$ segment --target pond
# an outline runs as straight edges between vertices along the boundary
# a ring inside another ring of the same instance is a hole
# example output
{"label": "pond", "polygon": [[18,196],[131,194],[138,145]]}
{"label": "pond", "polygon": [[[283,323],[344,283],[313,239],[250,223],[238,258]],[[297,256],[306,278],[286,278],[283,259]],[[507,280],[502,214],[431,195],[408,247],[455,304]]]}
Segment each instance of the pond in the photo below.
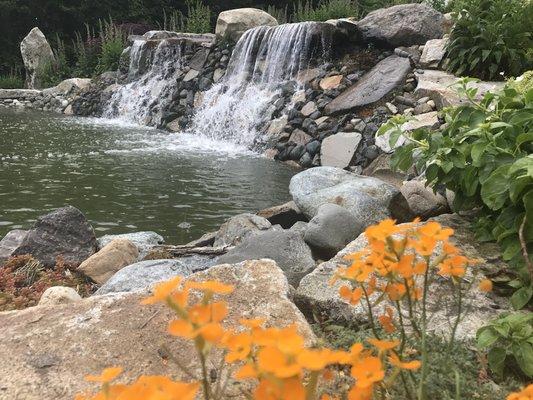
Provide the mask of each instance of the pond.
{"label": "pond", "polygon": [[186,134],[173,134],[149,128],[122,124],[107,120],[72,117],[35,112],[0,109],[0,238],[14,228],[29,228],[38,216],[68,204],[78,207],[92,223],[97,235],[153,230],[163,235],[168,243],[185,243],[219,227],[226,218],[242,212],[254,212],[289,200],[288,183],[295,171],[284,165],[270,160],[231,144],[213,141]]}

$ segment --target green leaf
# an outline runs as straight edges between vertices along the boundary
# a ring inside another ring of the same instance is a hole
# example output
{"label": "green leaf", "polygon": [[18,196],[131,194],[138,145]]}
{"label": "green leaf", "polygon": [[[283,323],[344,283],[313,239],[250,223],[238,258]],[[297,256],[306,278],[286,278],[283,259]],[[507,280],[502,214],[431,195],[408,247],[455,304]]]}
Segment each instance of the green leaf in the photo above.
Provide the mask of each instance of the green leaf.
{"label": "green leaf", "polygon": [[498,339],[499,338],[497,334],[493,331],[491,327],[490,326],[488,327],[484,327],[478,330],[477,335],[477,346],[482,349],[487,348],[493,345]]}
{"label": "green leaf", "polygon": [[488,363],[491,369],[497,376],[502,377],[503,375],[503,371],[505,363],[506,355],[506,349],[498,347],[493,347],[488,353]]}
{"label": "green leaf", "polygon": [[518,290],[511,296],[510,301],[514,309],[518,310],[523,308],[530,301],[533,296],[533,289],[532,285],[527,287],[523,287]]}
{"label": "green leaf", "polygon": [[527,342],[523,342],[518,345],[513,346],[513,354],[518,364],[523,372],[529,377],[533,377],[533,345]]}
{"label": "green leaf", "polygon": [[511,165],[503,165],[490,174],[488,178],[483,182],[481,190],[481,196],[483,201],[490,209],[495,210],[501,209],[508,197],[509,181],[508,172]]}

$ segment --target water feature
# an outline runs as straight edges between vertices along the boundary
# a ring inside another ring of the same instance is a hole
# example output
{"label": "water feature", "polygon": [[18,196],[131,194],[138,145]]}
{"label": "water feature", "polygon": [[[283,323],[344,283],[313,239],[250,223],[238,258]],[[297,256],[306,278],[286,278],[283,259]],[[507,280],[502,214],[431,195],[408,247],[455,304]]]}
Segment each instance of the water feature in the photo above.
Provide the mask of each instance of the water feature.
{"label": "water feature", "polygon": [[238,213],[257,210],[289,200],[288,182],[294,171],[281,164],[262,158],[238,146],[183,134],[171,134],[150,128],[118,125],[103,120],[78,118],[25,111],[17,112],[0,108],[0,237],[13,228],[28,228],[36,217],[65,204],[72,204],[83,211],[96,229],[98,235],[146,230],[154,230],[166,237],[168,242],[184,243],[218,227],[227,218]]}
{"label": "water feature", "polygon": [[297,77],[298,73],[310,66],[311,60],[326,59],[330,50],[331,37],[327,33],[332,31],[321,29],[322,24],[314,22],[303,22],[272,27],[262,26],[247,30],[239,40],[233,52],[226,72],[221,82],[215,85],[204,94],[203,100],[196,112],[189,130],[195,134],[239,144],[249,148],[255,148],[261,145],[267,138],[262,135],[260,127],[271,118],[273,111],[272,101],[279,95],[282,84]]}
{"label": "water feature", "polygon": [[135,40],[131,47],[130,54],[130,62],[128,76],[130,82],[117,88],[113,94],[103,113],[103,117],[143,125],[157,126],[161,121],[164,109],[171,101],[176,89],[176,77],[180,72],[182,60],[182,44],[179,40],[165,40],[157,41]]}

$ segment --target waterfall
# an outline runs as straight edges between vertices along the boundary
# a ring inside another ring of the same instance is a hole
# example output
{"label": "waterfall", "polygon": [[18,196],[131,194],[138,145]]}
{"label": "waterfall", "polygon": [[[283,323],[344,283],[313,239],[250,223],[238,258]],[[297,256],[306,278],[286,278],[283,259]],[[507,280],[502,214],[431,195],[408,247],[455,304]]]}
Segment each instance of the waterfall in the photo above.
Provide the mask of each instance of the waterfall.
{"label": "waterfall", "polygon": [[103,117],[111,119],[117,119],[125,122],[146,125],[159,125],[166,107],[170,105],[176,89],[176,76],[181,73],[182,47],[180,43],[175,40],[169,39],[158,41],[149,41],[141,39],[133,42],[130,51],[130,61],[128,73],[129,83],[120,86],[115,90],[104,111]]}
{"label": "waterfall", "polygon": [[273,102],[280,94],[282,84],[297,77],[299,72],[309,67],[310,61],[318,56],[327,58],[330,47],[331,37],[326,33],[332,31],[324,28],[325,24],[313,22],[286,24],[274,27],[261,26],[246,31],[237,44],[231,56],[225,75],[220,82],[204,93],[203,100],[193,116],[189,129],[193,134],[206,136],[212,139],[228,141],[251,148],[258,146],[267,139],[260,131],[265,122],[270,120],[275,109]]}

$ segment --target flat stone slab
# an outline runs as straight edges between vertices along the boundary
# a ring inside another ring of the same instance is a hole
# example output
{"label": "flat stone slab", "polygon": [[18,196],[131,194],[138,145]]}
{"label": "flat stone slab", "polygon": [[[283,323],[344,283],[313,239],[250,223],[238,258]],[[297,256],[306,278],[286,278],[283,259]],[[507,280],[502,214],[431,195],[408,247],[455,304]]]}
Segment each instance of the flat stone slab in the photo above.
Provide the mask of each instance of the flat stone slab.
{"label": "flat stone slab", "polygon": [[325,107],[325,113],[330,115],[349,112],[361,107],[373,104],[379,101],[404,82],[407,75],[411,70],[410,59],[392,55],[379,62],[372,70],[365,75],[357,82],[346,90],[332,101]]}
{"label": "flat stone slab", "polygon": [[[456,106],[468,102],[459,96],[452,86],[458,82],[460,78],[446,72],[437,70],[431,70],[430,69],[415,72],[418,83],[415,93],[420,97],[428,97],[435,102],[437,109],[441,109],[450,106]],[[481,99],[484,94],[490,91],[492,92],[502,90],[505,84],[504,82],[493,82],[481,81],[479,82],[473,82],[469,83],[468,87],[474,87],[478,89],[476,98]]]}
{"label": "flat stone slab", "polygon": [[345,168],[349,166],[358,148],[362,138],[361,134],[357,132],[340,132],[336,134],[329,136],[322,142],[321,151],[321,164],[324,166],[328,166],[341,168]]}
{"label": "flat stone slab", "polygon": [[30,89],[0,89],[0,99],[25,99],[34,98],[42,94],[42,91],[38,90]]}

